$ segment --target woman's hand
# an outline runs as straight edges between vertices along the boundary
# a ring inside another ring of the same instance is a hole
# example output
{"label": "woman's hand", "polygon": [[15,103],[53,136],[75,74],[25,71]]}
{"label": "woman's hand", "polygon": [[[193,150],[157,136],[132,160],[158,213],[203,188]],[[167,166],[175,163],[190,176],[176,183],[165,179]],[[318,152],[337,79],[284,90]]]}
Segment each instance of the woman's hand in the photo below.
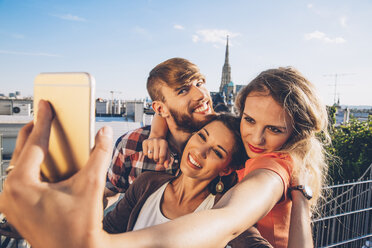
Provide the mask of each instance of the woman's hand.
{"label": "woman's hand", "polygon": [[103,212],[102,199],[105,182],[105,173],[110,160],[112,141],[112,130],[106,126],[98,132],[95,140],[96,144],[85,167],[69,179],[56,183],[48,183],[40,181],[40,166],[47,152],[50,132],[51,122],[53,118],[51,109],[47,101],[40,101],[39,105],[38,120],[35,126],[32,121],[21,130],[17,139],[16,147],[11,162],[14,168],[9,174],[4,184],[4,189],[0,196],[0,212],[4,213],[8,220],[31,245],[35,247],[99,247],[104,241],[106,236],[102,229],[101,223]]}

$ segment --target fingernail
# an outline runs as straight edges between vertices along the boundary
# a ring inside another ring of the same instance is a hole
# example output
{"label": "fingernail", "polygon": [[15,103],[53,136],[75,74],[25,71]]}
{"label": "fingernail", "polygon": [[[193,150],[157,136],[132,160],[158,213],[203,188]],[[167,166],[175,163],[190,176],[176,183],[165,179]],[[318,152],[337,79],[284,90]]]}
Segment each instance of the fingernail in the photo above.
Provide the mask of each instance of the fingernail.
{"label": "fingernail", "polygon": [[[41,99],[38,103],[38,109],[42,111],[41,112],[45,113],[43,114],[49,115],[49,116],[51,120],[55,117],[55,113],[54,109],[51,104],[51,103],[45,100]],[[48,104],[49,108],[48,110],[47,106]],[[42,110],[43,109],[45,110]]]}
{"label": "fingernail", "polygon": [[108,126],[104,126],[101,130],[101,134],[105,136],[111,137],[113,136],[113,132],[112,128]]}
{"label": "fingernail", "polygon": [[39,100],[38,105],[39,110],[40,109],[44,101],[45,100],[40,99],[42,100]]}
{"label": "fingernail", "polygon": [[41,100],[43,99],[39,100],[38,105],[38,109],[40,110],[44,107],[45,101],[46,100]]}

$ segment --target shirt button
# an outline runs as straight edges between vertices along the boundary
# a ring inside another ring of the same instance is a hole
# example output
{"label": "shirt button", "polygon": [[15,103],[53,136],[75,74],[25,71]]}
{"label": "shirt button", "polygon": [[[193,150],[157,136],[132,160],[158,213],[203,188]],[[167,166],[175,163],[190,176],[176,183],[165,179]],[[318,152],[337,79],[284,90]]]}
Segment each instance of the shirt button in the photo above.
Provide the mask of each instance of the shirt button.
{"label": "shirt button", "polygon": [[175,163],[178,163],[178,159],[175,159]]}

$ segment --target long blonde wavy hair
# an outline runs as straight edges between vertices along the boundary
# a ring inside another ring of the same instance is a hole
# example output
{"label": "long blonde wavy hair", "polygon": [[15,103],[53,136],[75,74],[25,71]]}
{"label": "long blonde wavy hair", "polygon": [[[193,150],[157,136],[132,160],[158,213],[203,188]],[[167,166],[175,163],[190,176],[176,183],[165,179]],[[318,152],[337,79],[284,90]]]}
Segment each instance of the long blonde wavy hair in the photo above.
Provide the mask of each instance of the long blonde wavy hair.
{"label": "long blonde wavy hair", "polygon": [[328,117],[325,105],[322,104],[317,94],[314,86],[298,71],[291,67],[281,67],[277,69],[270,69],[262,72],[246,86],[240,91],[235,103],[237,108],[241,116],[244,110],[245,100],[249,93],[254,92],[258,92],[269,95],[279,104],[281,105],[291,118],[294,131],[287,141],[279,150],[290,154],[294,163],[293,177],[307,177],[310,185],[313,191],[313,197],[310,204],[314,207],[322,194],[322,187],[325,182],[326,175],[328,168],[326,161],[326,153],[324,146],[330,144],[330,137],[328,131]]}

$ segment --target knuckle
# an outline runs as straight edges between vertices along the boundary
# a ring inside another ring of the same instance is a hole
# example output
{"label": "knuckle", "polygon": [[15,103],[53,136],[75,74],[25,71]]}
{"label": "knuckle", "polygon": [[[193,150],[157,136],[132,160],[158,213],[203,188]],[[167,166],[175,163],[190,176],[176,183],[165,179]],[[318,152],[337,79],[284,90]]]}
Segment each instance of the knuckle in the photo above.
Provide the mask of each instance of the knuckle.
{"label": "knuckle", "polygon": [[23,187],[20,187],[19,182],[14,176],[9,175],[5,182],[4,183],[4,192],[12,198],[16,199],[20,199],[24,190],[23,191]]}
{"label": "knuckle", "polygon": [[110,146],[105,145],[101,143],[98,143],[97,145],[96,143],[95,150],[101,151],[105,153],[110,153],[111,149],[110,150]]}

